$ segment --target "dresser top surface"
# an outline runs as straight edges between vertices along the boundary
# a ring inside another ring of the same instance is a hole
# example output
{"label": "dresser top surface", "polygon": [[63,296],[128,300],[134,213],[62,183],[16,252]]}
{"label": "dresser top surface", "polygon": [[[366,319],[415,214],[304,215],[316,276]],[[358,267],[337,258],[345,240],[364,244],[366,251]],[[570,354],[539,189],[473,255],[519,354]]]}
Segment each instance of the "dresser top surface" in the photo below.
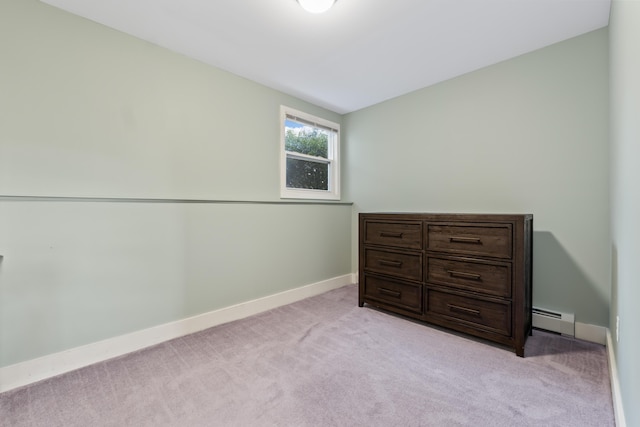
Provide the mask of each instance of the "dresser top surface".
{"label": "dresser top surface", "polygon": [[394,219],[417,220],[446,221],[502,221],[529,220],[533,219],[533,214],[474,213],[433,213],[411,212],[360,212],[358,216],[375,219]]}

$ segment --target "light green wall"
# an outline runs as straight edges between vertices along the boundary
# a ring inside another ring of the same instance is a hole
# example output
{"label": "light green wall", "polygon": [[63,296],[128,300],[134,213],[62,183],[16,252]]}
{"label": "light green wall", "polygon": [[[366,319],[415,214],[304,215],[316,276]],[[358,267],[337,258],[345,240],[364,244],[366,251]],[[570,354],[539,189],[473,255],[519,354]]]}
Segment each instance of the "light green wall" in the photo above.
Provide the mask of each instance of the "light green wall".
{"label": "light green wall", "polygon": [[0,202],[0,251],[4,256],[0,269],[0,353],[2,366],[191,316],[350,273],[351,269],[349,254],[351,206],[185,204],[165,203],[55,202]]}
{"label": "light green wall", "polygon": [[[640,408],[637,403],[640,395],[640,370],[637,365],[640,358],[640,312],[637,307],[640,296],[640,194],[640,170],[638,164],[640,154],[640,1],[613,0],[610,22],[611,142],[611,224],[612,236],[611,243],[612,279],[611,329],[627,426],[640,426]],[[617,315],[620,319],[619,342],[616,342],[615,329]]]}
{"label": "light green wall", "polygon": [[[344,195],[355,203],[355,211],[388,211],[534,213],[534,305],[574,313],[578,322],[607,326],[609,321],[609,240],[608,153],[608,32],[602,29],[347,115],[343,121],[347,130],[345,161],[349,166]],[[357,265],[354,244],[353,263]]]}
{"label": "light green wall", "polygon": [[279,135],[279,105],[284,104],[341,123],[341,116],[231,74],[170,52],[164,49],[32,0],[4,0],[0,5],[1,93],[0,114],[2,121],[0,155],[0,194],[74,196],[247,199],[277,199],[279,195],[279,157],[277,142]]}
{"label": "light green wall", "polygon": [[[0,0],[0,196],[75,196],[279,201],[279,105],[284,104],[341,123],[340,115],[32,0]],[[13,200],[0,197],[0,318],[0,367],[350,273],[351,205],[211,204],[29,200]]]}

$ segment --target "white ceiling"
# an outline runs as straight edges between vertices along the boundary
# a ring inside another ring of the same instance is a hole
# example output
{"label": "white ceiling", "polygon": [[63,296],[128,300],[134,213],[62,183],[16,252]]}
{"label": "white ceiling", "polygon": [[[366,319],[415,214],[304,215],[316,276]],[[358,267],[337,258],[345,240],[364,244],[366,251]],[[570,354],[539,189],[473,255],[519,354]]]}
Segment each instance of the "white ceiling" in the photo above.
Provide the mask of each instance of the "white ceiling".
{"label": "white ceiling", "polygon": [[332,9],[321,15],[308,14],[293,0],[43,0],[44,2],[300,98],[339,113],[347,113],[608,25],[610,0],[338,0]]}

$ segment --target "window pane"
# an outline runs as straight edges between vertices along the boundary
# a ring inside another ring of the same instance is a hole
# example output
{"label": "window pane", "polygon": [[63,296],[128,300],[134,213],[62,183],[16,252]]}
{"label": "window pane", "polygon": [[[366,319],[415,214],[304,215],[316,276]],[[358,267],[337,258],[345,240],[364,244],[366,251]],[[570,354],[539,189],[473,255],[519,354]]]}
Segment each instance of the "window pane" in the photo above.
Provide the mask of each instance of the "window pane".
{"label": "window pane", "polygon": [[286,186],[289,188],[311,189],[322,190],[328,190],[328,173],[329,165],[315,162],[296,159],[287,158],[286,181]]}
{"label": "window pane", "polygon": [[281,137],[280,142],[280,198],[331,200],[340,200],[340,124],[281,105],[280,110]]}
{"label": "window pane", "polygon": [[328,131],[326,130],[296,122],[286,118],[285,123],[285,150],[324,158],[328,158]]}

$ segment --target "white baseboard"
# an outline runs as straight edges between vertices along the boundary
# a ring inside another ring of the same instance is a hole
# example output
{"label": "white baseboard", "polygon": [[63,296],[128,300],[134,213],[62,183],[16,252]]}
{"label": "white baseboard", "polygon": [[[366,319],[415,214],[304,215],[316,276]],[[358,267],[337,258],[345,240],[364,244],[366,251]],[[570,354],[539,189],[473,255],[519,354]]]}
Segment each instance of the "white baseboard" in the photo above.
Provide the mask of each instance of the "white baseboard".
{"label": "white baseboard", "polygon": [[577,322],[575,324],[575,338],[599,344],[606,345],[607,341],[606,335],[607,333],[607,327]]}
{"label": "white baseboard", "polygon": [[612,398],[615,420],[615,425],[618,427],[626,427],[626,419],[624,413],[618,373],[616,359],[612,342],[612,338],[610,330],[607,327],[606,332],[606,342],[611,383]]}
{"label": "white baseboard", "polygon": [[0,392],[3,392],[119,356],[172,339],[232,321],[240,319],[326,292],[355,282],[355,274],[348,274],[228,307],[195,316],[78,347],[0,368]]}

